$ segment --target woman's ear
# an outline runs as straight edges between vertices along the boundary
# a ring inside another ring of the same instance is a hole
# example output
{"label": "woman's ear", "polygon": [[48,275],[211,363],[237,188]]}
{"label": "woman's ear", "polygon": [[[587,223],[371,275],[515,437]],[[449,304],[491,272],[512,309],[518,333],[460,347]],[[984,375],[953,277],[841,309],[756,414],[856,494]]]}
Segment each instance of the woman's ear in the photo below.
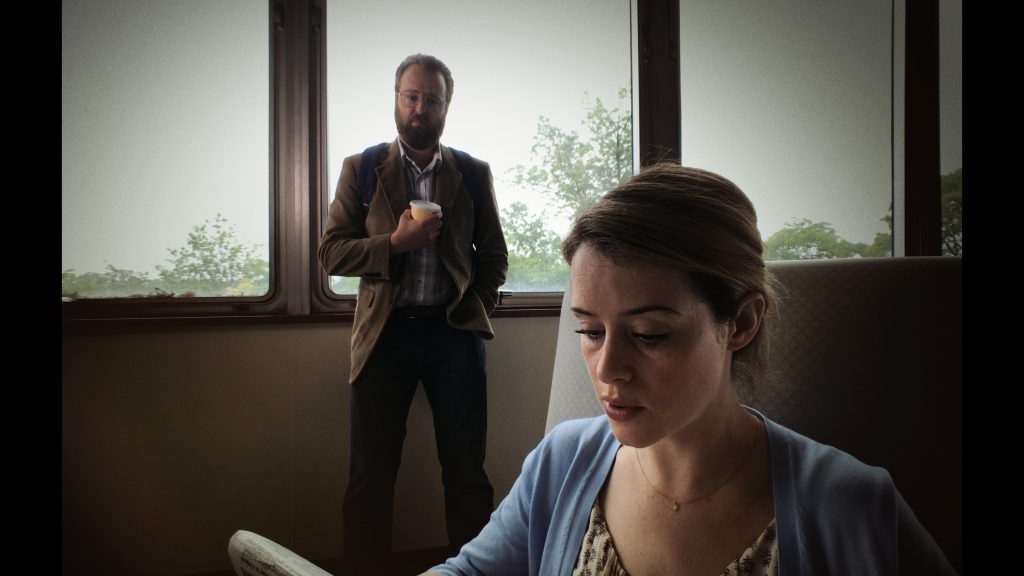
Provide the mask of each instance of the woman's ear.
{"label": "woman's ear", "polygon": [[766,308],[766,302],[763,294],[756,292],[750,292],[741,299],[736,316],[730,323],[730,332],[728,336],[727,348],[735,352],[745,347],[757,334],[762,322]]}

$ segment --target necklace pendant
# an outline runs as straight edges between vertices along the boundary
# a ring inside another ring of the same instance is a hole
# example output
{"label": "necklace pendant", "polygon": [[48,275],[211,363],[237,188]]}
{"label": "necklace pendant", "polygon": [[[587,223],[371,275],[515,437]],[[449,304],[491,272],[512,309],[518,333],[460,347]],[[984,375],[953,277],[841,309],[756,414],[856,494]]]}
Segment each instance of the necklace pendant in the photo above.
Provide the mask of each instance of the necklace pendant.
{"label": "necklace pendant", "polygon": [[672,503],[672,510],[673,512],[677,512],[679,508],[678,504],[674,501]]}

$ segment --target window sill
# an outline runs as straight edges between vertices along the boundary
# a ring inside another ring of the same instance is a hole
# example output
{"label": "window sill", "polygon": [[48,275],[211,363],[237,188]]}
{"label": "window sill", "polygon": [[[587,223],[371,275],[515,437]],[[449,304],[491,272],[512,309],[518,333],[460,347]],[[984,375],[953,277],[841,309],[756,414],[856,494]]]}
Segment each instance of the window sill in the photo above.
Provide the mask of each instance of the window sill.
{"label": "window sill", "polygon": [[[222,298],[209,301],[164,301],[160,302],[132,300],[80,300],[62,303],[62,327],[67,331],[117,330],[127,328],[142,328],[172,326],[289,324],[314,323],[350,323],[353,318],[353,311],[319,311],[307,314],[274,313],[268,302],[242,302],[232,299]],[[551,317],[560,315],[562,292],[526,293],[502,293],[498,306],[491,314],[492,318]]]}

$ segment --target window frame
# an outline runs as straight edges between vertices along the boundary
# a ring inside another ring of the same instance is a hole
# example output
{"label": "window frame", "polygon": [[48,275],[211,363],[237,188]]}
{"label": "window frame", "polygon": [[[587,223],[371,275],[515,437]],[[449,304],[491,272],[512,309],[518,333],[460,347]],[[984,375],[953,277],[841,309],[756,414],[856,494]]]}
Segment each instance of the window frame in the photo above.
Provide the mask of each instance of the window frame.
{"label": "window frame", "polygon": [[[158,298],[81,299],[61,303],[63,321],[164,319],[172,322],[214,320],[276,322],[351,321],[355,296],[334,294],[317,260],[317,249],[325,218],[325,194],[334,193],[326,167],[326,33],[325,0],[269,0],[268,28],[270,36],[270,147],[269,292],[263,297]],[[902,49],[905,60],[903,76],[905,125],[900,135],[904,138],[903,178],[893,184],[903,187],[905,202],[902,223],[906,231],[905,248],[897,245],[896,255],[940,255],[939,237],[940,231],[938,183],[939,134],[938,129],[938,7],[931,3],[893,0],[894,32],[902,20],[905,33]],[[635,155],[643,168],[656,159],[678,158],[681,139],[678,24],[680,0],[631,0],[633,35]],[[501,292],[493,317],[558,316],[562,292]]]}
{"label": "window frame", "polygon": [[286,26],[288,22],[312,21],[316,1],[298,0],[268,0],[269,66],[269,128],[270,134],[268,182],[269,219],[268,224],[268,293],[262,296],[222,297],[163,297],[78,299],[61,303],[62,320],[67,321],[90,320],[144,320],[165,319],[177,322],[186,319],[291,317],[308,314],[308,299],[301,296],[307,291],[297,274],[302,268],[303,244],[300,240],[309,227],[302,225],[303,208],[298,201],[304,192],[303,166],[310,153],[303,142],[309,121],[301,99],[308,90],[308,83],[302,71],[313,51],[302,48],[312,37],[312,27]]}

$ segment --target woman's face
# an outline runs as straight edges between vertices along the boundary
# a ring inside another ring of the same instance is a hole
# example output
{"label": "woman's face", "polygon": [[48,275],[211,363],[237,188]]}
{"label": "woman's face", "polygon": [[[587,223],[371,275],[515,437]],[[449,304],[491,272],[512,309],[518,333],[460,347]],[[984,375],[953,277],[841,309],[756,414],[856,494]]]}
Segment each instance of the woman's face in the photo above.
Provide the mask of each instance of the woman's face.
{"label": "woman's face", "polygon": [[685,438],[687,429],[696,430],[736,403],[731,386],[731,322],[723,325],[716,322],[709,307],[696,298],[680,273],[644,263],[615,263],[584,244],[576,251],[571,263],[573,309],[580,325],[582,351],[596,394],[608,417],[614,434],[622,444],[643,448],[670,437]]}

